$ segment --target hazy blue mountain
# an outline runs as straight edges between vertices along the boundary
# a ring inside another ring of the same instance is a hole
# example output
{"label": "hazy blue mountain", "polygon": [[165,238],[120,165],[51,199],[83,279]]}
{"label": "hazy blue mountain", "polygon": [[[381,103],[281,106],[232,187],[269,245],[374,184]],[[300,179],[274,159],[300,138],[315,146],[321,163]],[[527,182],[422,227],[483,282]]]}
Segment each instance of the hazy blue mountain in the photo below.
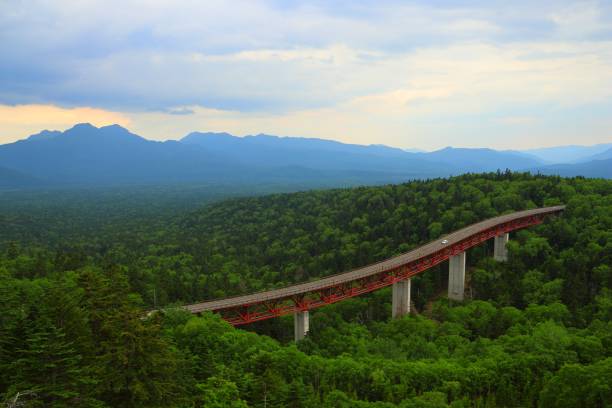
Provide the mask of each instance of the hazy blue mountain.
{"label": "hazy blue mountain", "polygon": [[514,170],[523,169],[541,165],[541,161],[523,154],[512,151],[500,151],[484,148],[459,148],[448,147],[432,152],[418,154],[427,160],[454,166],[463,170],[463,172],[471,172],[494,171],[498,169],[504,170],[508,168]]}
{"label": "hazy blue mountain", "polygon": [[588,161],[599,160],[603,160],[612,158],[612,148],[609,149],[602,152],[589,157],[588,160],[584,160],[585,162]]}
{"label": "hazy blue mountain", "polygon": [[44,130],[36,134],[30,136],[25,140],[30,141],[34,141],[47,140],[52,139],[63,134],[63,132],[59,131],[54,131]]}
{"label": "hazy blue mountain", "polygon": [[221,151],[226,151],[230,148],[233,149],[246,146],[250,147],[255,146],[262,148],[264,147],[276,151],[286,151],[299,152],[311,150],[336,152],[378,154],[384,156],[390,156],[403,157],[404,150],[379,144],[375,145],[367,145],[348,144],[335,141],[316,138],[294,137],[282,137],[264,134],[252,135],[241,137],[234,136],[228,133],[200,132],[192,132],[183,138],[180,142],[188,144],[194,144]]}
{"label": "hazy blue mountain", "polygon": [[98,185],[157,184],[203,182],[230,185],[282,185],[294,189],[403,182],[410,179],[441,177],[468,172],[535,169],[544,172],[601,176],[604,166],[599,163],[565,167],[543,166],[539,160],[523,152],[482,149],[446,148],[433,152],[414,153],[382,145],[357,145],[319,139],[263,135],[236,137],[226,133],[191,133],[180,141],[159,142],[147,140],[117,125],[98,128],[88,124],[80,124],[63,132],[43,131],[24,140],[0,146],[0,187],[29,186],[43,183],[47,185]]}
{"label": "hazy blue mountain", "polygon": [[405,148],[403,150],[409,153],[426,153],[426,150],[422,149],[414,148]]}
{"label": "hazy blue mountain", "polygon": [[0,165],[27,174],[51,184],[70,185],[102,185],[191,182],[234,183],[280,183],[306,187],[385,183],[405,181],[409,179],[449,175],[453,171],[419,159],[405,160],[403,150],[380,146],[357,146],[316,139],[281,138],[262,135],[252,138],[238,138],[225,134],[211,134],[204,137],[205,143],[198,143],[199,136],[192,135],[183,142],[171,141],[163,142],[149,141],[117,125],[97,128],[89,124],[80,124],[63,132],[44,131],[25,140],[0,146]]}
{"label": "hazy blue mountain", "polygon": [[[222,178],[225,174],[219,171],[220,167],[227,167],[227,161],[201,149],[194,149],[174,141],[162,142],[149,141],[117,125],[97,128],[89,124],[79,124],[64,132],[43,132],[25,140],[0,146],[0,165],[19,171],[50,182],[66,184],[118,184],[148,182],[184,181],[205,178],[209,180],[216,177]],[[241,171],[240,166],[234,166],[234,172]]]}
{"label": "hazy blue mountain", "polygon": [[581,176],[593,178],[603,178],[612,179],[612,158],[609,159],[588,161],[590,162],[570,164],[559,164],[546,166],[531,170],[534,172],[550,175],[558,175],[566,177],[577,176]]}
{"label": "hazy blue mountain", "polygon": [[572,145],[543,148],[524,150],[522,152],[533,155],[550,164],[559,163],[573,163],[581,161],[589,161],[593,159],[591,157],[612,148],[612,143],[607,143],[588,146]]}
{"label": "hazy blue mountain", "polygon": [[[281,137],[261,134],[253,136],[238,137],[225,133],[200,133],[194,132],[181,139],[182,143],[199,146],[211,151],[250,165],[279,167],[288,166],[297,166],[315,169],[332,170],[366,170],[400,172],[411,172],[418,169],[423,173],[441,173],[439,166],[433,164],[413,154],[407,153],[400,149],[379,145],[363,146],[313,138]],[[449,170],[457,170],[450,166]]]}
{"label": "hazy blue mountain", "polygon": [[4,167],[0,167],[0,188],[12,188],[31,187],[35,187],[43,185],[42,181],[36,178],[26,174]]}
{"label": "hazy blue mountain", "polygon": [[243,163],[285,166],[297,165],[310,168],[343,170],[352,169],[366,169],[390,172],[419,172],[426,175],[440,175],[457,174],[469,171],[476,172],[510,168],[515,170],[533,167],[543,163],[539,160],[522,153],[509,151],[502,152],[489,149],[479,149],[447,148],[433,152],[408,152],[402,149],[379,145],[355,145],[320,139],[259,135],[242,137],[236,137],[226,133],[196,133],[187,135],[181,142],[188,144],[196,144],[209,150],[225,155]]}

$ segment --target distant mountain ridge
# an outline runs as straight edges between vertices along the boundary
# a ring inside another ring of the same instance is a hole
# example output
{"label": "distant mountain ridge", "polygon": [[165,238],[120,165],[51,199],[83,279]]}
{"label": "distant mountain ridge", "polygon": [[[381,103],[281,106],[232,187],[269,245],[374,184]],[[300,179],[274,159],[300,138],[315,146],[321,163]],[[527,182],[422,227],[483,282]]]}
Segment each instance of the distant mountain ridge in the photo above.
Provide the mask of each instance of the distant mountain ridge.
{"label": "distant mountain ridge", "polygon": [[266,147],[278,150],[296,150],[300,151],[309,150],[361,153],[365,152],[384,155],[394,155],[398,157],[402,157],[405,151],[401,149],[378,144],[376,145],[366,145],[350,144],[329,140],[317,138],[310,138],[267,135],[268,134],[249,135],[242,137],[235,136],[228,133],[200,132],[193,132],[181,139],[181,143],[195,144],[213,149],[223,148],[222,146],[240,147],[241,145]]}
{"label": "distant mountain ridge", "polygon": [[64,133],[60,131],[54,131],[44,130],[36,134],[32,135],[28,137],[25,141],[32,141],[49,140],[62,135]]}
{"label": "distant mountain ridge", "polygon": [[445,147],[447,148],[427,153],[417,153],[428,160],[455,165],[461,168],[477,168],[481,171],[494,171],[498,169],[504,169],[508,168],[513,169],[527,168],[539,165],[543,163],[535,158],[524,155],[519,152],[507,151],[498,151],[486,148],[461,148]]}
{"label": "distant mountain ridge", "polygon": [[[252,136],[238,137],[225,133],[190,133],[179,141],[150,141],[120,126],[112,125],[98,128],[89,124],[79,124],[65,131],[43,131],[26,139],[0,146],[0,186],[77,185],[158,184],[192,182],[223,183],[278,183],[308,188],[313,187],[393,183],[415,179],[442,177],[469,172],[480,172],[510,169],[549,172],[559,171],[567,175],[575,175],[584,172],[602,177],[612,177],[604,163],[556,166],[546,166],[544,162],[529,153],[488,149],[446,148],[432,152],[410,152],[397,148],[380,145],[358,145],[313,138],[281,137],[262,134]],[[600,154],[607,158],[605,149]]]}
{"label": "distant mountain ridge", "polygon": [[588,160],[589,161],[598,160],[602,160],[611,159],[612,157],[612,148],[609,149],[602,152],[589,157]]}
{"label": "distant mountain ridge", "polygon": [[[0,165],[26,173],[52,184],[116,184],[199,180],[221,175],[217,169],[219,165],[225,164],[225,160],[190,147],[175,141],[161,142],[150,141],[131,133],[127,129],[114,125],[97,128],[89,124],[79,124],[61,133],[41,133],[25,140],[0,146]],[[240,167],[235,165],[236,171],[240,171]]]}
{"label": "distant mountain ridge", "polygon": [[[282,137],[261,134],[253,136],[238,137],[223,133],[202,133],[194,132],[181,139],[181,143],[198,146],[207,150],[230,158],[235,161],[251,165],[280,167],[289,166],[299,166],[308,168],[328,170],[357,170],[368,169],[381,171],[404,172],[413,172],[417,167],[422,171],[433,173],[441,173],[434,163],[415,154],[407,153],[400,149],[379,145],[367,146],[341,143],[334,141],[312,138]],[[452,167],[451,171],[457,170]]]}
{"label": "distant mountain ridge", "polygon": [[533,172],[550,175],[559,175],[565,177],[569,177],[578,175],[591,178],[612,178],[612,158],[608,159],[600,160],[594,160],[586,162],[573,164],[562,164],[550,165],[530,170]]}
{"label": "distant mountain ridge", "polygon": [[[322,139],[272,136],[263,134],[252,136],[238,137],[225,133],[204,133],[194,132],[180,140],[184,143],[195,144],[212,151],[232,156],[235,160],[266,163],[275,160],[283,165],[299,163],[306,166],[314,166],[320,168],[334,168],[352,166],[360,167],[367,163],[376,164],[382,169],[393,170],[403,169],[408,165],[414,166],[419,165],[421,169],[437,173],[442,168],[454,174],[467,167],[472,171],[478,172],[509,168],[525,168],[541,165],[541,161],[518,152],[487,149],[473,149],[448,147],[434,152],[408,152],[402,149],[380,145],[362,145],[348,144]],[[344,156],[337,156],[340,152]],[[354,164],[353,159],[359,162]]]}
{"label": "distant mountain ridge", "polygon": [[612,143],[604,143],[590,146],[568,145],[534,149],[523,150],[522,152],[539,158],[547,164],[555,164],[564,163],[568,164],[595,160],[595,156],[612,148]]}

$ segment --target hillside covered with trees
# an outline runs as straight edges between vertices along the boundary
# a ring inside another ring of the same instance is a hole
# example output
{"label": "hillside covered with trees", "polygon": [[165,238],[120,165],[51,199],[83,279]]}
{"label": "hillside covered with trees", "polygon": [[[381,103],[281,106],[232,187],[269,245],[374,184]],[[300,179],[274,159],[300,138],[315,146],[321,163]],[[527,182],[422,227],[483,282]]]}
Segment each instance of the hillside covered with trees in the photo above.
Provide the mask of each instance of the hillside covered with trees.
{"label": "hillside covered with trees", "polygon": [[[132,197],[116,197],[101,205],[96,196],[73,207],[36,205],[0,216],[0,385],[0,401],[23,403],[27,406],[82,407],[501,407],[601,407],[612,406],[612,182],[608,180],[538,176],[498,172],[383,186],[281,194],[216,201],[193,211],[191,206],[162,205],[152,206]],[[491,242],[468,251],[468,280],[472,299],[453,305],[446,298],[447,263],[414,277],[412,287],[416,314],[392,321],[389,288],[312,311],[310,332],[304,341],[293,345],[291,316],[237,329],[210,313],[197,318],[173,307],[144,319],[144,310],[260,290],[311,280],[396,255],[469,224],[506,212],[566,203],[564,215],[511,235],[508,263],[493,262]],[[0,200],[3,209],[11,203]]]}

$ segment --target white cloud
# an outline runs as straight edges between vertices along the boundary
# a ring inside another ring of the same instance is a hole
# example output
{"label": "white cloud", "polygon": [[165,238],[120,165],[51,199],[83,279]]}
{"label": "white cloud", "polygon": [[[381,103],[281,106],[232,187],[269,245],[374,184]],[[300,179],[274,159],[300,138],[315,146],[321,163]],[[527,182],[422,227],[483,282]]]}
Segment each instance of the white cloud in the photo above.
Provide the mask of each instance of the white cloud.
{"label": "white cloud", "polygon": [[[363,143],[385,143],[399,146],[428,148],[449,145],[492,145],[504,142],[488,136],[503,124],[513,130],[501,129],[521,143],[533,143],[532,131],[547,135],[568,132],[554,125],[555,116],[560,120],[590,104],[596,107],[593,118],[577,117],[576,122],[593,131],[592,139],[606,137],[604,127],[591,124],[612,112],[612,42],[610,36],[610,7],[598,2],[514,2],[493,5],[487,2],[466,7],[380,1],[347,3],[339,7],[327,2],[299,2],[281,7],[266,1],[247,1],[91,0],[84,2],[33,0],[0,2],[0,103],[95,107],[108,118],[116,116],[149,138],[176,138],[193,129],[226,130],[241,134],[261,132],[325,137]],[[0,121],[0,134],[23,135],[18,124]],[[31,124],[55,123],[42,112],[41,120]],[[67,121],[66,108],[57,117]],[[536,122],[517,120],[537,116]]]}
{"label": "white cloud", "polygon": [[[562,135],[569,132],[549,124],[543,128],[531,118],[546,105],[546,115],[565,115],[568,109],[594,103],[607,103],[612,96],[612,43],[583,43],[578,46],[554,43],[526,46],[522,44],[499,46],[476,44],[424,50],[404,55],[387,55],[370,65],[348,58],[353,69],[351,77],[345,79],[345,85],[352,89],[361,87],[363,94],[343,98],[332,106],[273,113],[228,111],[193,108],[195,114],[182,127],[183,133],[195,129],[233,132],[239,134],[263,132],[279,134],[316,136],[360,143],[384,143],[396,146],[434,148],[449,144],[501,146],[505,143],[526,146],[552,144],[563,139]],[[506,115],[501,124],[513,126],[513,139],[493,139],[488,135],[464,137],[470,132],[487,132],[506,133],[511,130],[494,129],[500,124],[499,118],[489,123],[484,117],[518,109],[534,112],[529,115]],[[166,120],[154,113],[135,115],[134,123],[147,129],[146,122],[154,119],[156,130]],[[610,137],[602,128],[592,134],[581,136],[594,142],[606,140]],[[390,91],[366,93],[367,88],[380,89],[386,86],[395,86]],[[172,131],[168,124],[158,137],[167,137]],[[554,54],[537,57],[540,50],[551,50]],[[575,122],[590,126],[578,117]],[[380,78],[377,85],[372,78]],[[330,89],[339,90],[330,83]],[[532,134],[537,129],[538,137]]]}
{"label": "white cloud", "polygon": [[498,119],[499,123],[505,125],[520,125],[531,124],[537,121],[537,118],[532,116],[505,116],[507,117],[502,117]]}
{"label": "white cloud", "polygon": [[600,5],[599,1],[580,1],[566,6],[554,11],[550,14],[550,18],[556,25],[557,33],[562,37],[567,38],[586,37],[608,30],[612,30],[612,25],[609,21],[605,21]]}
{"label": "white cloud", "polygon": [[[300,98],[317,102],[311,107],[275,110],[212,109],[196,103],[185,105],[179,104],[160,112],[125,112],[124,117],[133,129],[145,136],[159,139],[178,138],[193,130],[229,131],[237,134],[266,133],[323,137],[358,143],[382,143],[403,147],[435,148],[451,144],[460,145],[502,146],[508,139],[491,139],[487,132],[503,133],[514,132],[512,142],[517,145],[548,144],[546,137],[559,133],[558,127],[545,120],[535,121],[524,119],[539,116],[561,116],[586,104],[603,104],[608,107],[612,94],[612,42],[560,43],[509,44],[496,46],[487,44],[467,44],[436,48],[432,47],[402,54],[368,53],[342,46],[333,46],[323,49],[262,50],[255,52],[241,52],[220,57],[198,54],[194,65],[189,65],[193,54],[178,56],[185,66],[181,72],[163,81],[158,87],[175,88],[176,99],[187,98],[193,90],[220,87],[232,80],[232,89],[224,89],[225,94],[248,95],[252,98]],[[163,73],[165,64],[175,62],[174,58],[150,56],[145,70],[123,79],[132,82],[132,88],[144,93],[149,82]],[[124,61],[116,64],[92,66],[86,81],[93,81],[98,77],[119,79],[117,68],[125,65]],[[582,136],[594,142],[609,138],[604,129],[598,128],[593,134]],[[180,87],[182,75],[191,75],[191,88]],[[590,124],[577,117],[576,122],[587,128]],[[291,80],[299,76],[301,80],[292,85]],[[125,56],[137,60],[143,56]],[[517,110],[528,113],[508,114]],[[288,69],[293,74],[283,78]],[[294,92],[290,95],[283,95],[289,89]],[[531,133],[537,130],[538,139]],[[500,124],[508,128],[500,131]]]}

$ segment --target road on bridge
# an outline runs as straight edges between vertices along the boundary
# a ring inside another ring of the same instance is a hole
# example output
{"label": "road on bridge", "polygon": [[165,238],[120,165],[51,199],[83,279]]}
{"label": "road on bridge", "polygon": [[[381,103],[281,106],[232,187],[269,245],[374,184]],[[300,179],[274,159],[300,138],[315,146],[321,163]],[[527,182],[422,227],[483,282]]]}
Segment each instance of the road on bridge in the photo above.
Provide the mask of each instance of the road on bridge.
{"label": "road on bridge", "polygon": [[344,299],[366,293],[401,282],[469,249],[491,238],[501,236],[515,230],[542,223],[545,216],[558,214],[565,210],[565,206],[556,206],[516,212],[499,216],[470,225],[408,252],[373,264],[313,281],[250,294],[192,304],[183,307],[189,311],[196,314],[206,311],[219,312],[224,319],[234,325],[240,325],[289,314],[305,312],[311,309],[340,301]]}

